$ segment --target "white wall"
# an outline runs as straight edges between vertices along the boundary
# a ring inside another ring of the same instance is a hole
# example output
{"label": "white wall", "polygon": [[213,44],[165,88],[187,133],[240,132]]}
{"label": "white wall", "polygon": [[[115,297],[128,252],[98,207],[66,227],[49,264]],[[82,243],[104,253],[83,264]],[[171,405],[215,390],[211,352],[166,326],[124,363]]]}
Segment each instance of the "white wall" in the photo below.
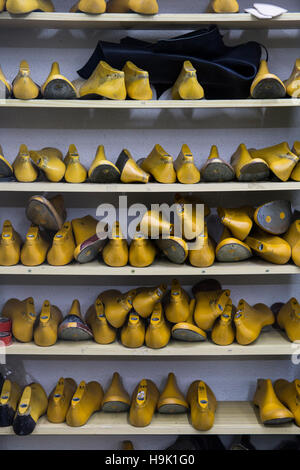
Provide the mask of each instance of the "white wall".
{"label": "white wall", "polygon": [[[109,158],[114,162],[123,147],[129,148],[136,159],[147,155],[155,143],[160,143],[175,157],[183,143],[189,143],[199,167],[205,160],[212,144],[218,144],[222,157],[228,160],[239,143],[243,141],[250,147],[266,146],[286,140],[291,144],[299,137],[299,109],[235,110],[109,110],[18,110],[1,108],[0,113],[0,141],[6,157],[12,162],[16,155],[20,144],[24,143],[35,150],[44,146],[56,146],[66,153],[68,144],[76,143],[83,162],[88,167],[93,158],[97,145],[104,144]],[[9,364],[27,372],[29,380],[39,380],[49,393],[59,377],[67,374],[77,380],[97,379],[106,388],[113,371],[120,371],[129,392],[143,376],[153,378],[161,388],[169,371],[174,371],[184,392],[194,379],[204,379],[210,384],[219,400],[250,400],[254,392],[256,379],[260,377],[275,379],[283,376],[290,380],[296,377],[296,371],[289,358],[203,358],[191,360],[171,359],[123,360],[75,357],[66,359],[10,358]],[[59,61],[62,73],[70,79],[77,78],[76,71],[87,61],[99,38],[115,41],[126,35],[126,31],[63,31],[30,29],[22,30],[0,29],[0,63],[10,82],[16,75],[19,61],[25,58],[30,63],[33,80],[40,84],[46,79],[52,61]],[[83,314],[102,289],[117,283],[126,291],[121,278],[112,280],[99,277],[90,279],[58,279],[15,277],[2,276],[0,291],[0,307],[11,297],[24,298],[33,294],[38,311],[46,298],[55,303],[66,313],[73,299],[79,297]],[[268,47],[270,55],[270,70],[284,79],[288,77],[299,54],[299,31],[237,31],[224,33],[227,44],[256,40]],[[263,301],[270,305],[275,301],[286,301],[293,295],[298,296],[298,277],[243,277],[220,278],[224,286],[231,288],[234,303],[243,297],[251,303]],[[106,449],[120,447],[121,437],[36,437],[32,436],[27,438],[5,437],[0,439],[0,449],[33,448],[61,448]],[[8,217],[24,237],[29,225],[24,212],[25,201],[29,194],[1,194],[0,224]],[[68,219],[94,212],[100,201],[117,200],[115,196],[94,194],[86,195],[67,194]],[[250,193],[238,194],[232,195],[203,195],[203,200],[214,206],[237,204],[246,201],[253,205],[278,196],[274,194]],[[184,0],[160,0],[160,12],[203,12],[206,6],[206,1]],[[132,437],[137,448],[163,448],[173,441],[174,437]],[[129,32],[134,36],[149,39],[177,35],[173,31],[149,32]],[[291,11],[299,11],[299,2],[295,0],[276,0],[276,4],[286,7]],[[69,0],[54,0],[58,11],[67,11],[73,2]],[[276,440],[256,438],[255,442],[262,447],[274,447]],[[171,195],[152,195],[149,201],[171,200]],[[286,192],[279,197],[292,198],[295,206],[299,204],[297,195]],[[147,197],[131,195],[129,200],[142,202]],[[251,4],[246,0],[240,0],[241,9]],[[192,278],[183,281],[190,286],[198,279]],[[159,279],[143,280],[144,284],[156,283]]]}

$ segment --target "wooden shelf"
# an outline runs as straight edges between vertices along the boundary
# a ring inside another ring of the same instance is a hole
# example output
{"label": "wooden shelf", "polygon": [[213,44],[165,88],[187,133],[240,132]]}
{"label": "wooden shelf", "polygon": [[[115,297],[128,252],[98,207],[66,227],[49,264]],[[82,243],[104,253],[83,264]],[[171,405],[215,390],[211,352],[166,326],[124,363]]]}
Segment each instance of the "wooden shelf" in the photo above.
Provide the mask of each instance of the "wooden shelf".
{"label": "wooden shelf", "polygon": [[160,14],[153,16],[144,16],[136,14],[114,14],[88,15],[80,13],[40,13],[36,12],[25,15],[11,15],[7,12],[0,13],[0,27],[18,27],[22,28],[26,27],[52,29],[83,29],[87,28],[102,29],[133,29],[137,30],[146,29],[168,29],[172,30],[181,29],[191,29],[212,24],[217,24],[220,28],[229,29],[295,29],[299,28],[300,22],[300,13],[287,13],[273,19],[266,20],[258,19],[247,13],[231,14],[185,13],[187,14],[179,13]]}
{"label": "wooden shelf", "polygon": [[187,264],[181,265],[174,264],[170,262],[161,260],[148,267],[142,268],[136,268],[131,266],[117,267],[112,267],[105,265],[101,262],[95,261],[85,264],[74,263],[64,266],[51,266],[47,264],[35,267],[31,267],[19,265],[8,267],[4,266],[0,266],[0,275],[19,275],[58,276],[122,276],[130,277],[151,276],[170,276],[174,277],[179,276],[192,276],[207,275],[211,276],[222,275],[230,275],[234,276],[247,275],[300,275],[300,268],[293,264],[280,265],[270,264],[262,260],[256,259],[235,263],[216,263],[212,266],[205,268],[199,268],[191,266]]}
{"label": "wooden shelf", "polygon": [[31,183],[9,182],[0,182],[0,192],[21,192],[38,193],[43,192],[64,193],[152,193],[162,193],[191,192],[196,193],[233,192],[286,191],[300,191],[300,182],[295,182],[291,181],[285,182],[273,182],[269,181],[259,182],[236,182],[214,183],[185,184],[162,184],[158,183],[138,184],[94,184],[90,183],[74,184],[66,183],[36,182]]}
{"label": "wooden shelf", "polygon": [[[99,412],[94,414],[90,419],[87,424],[81,427],[71,427],[66,424],[54,424],[49,422],[45,416],[40,419],[32,435],[147,435],[178,435],[189,434],[242,435],[246,434],[257,435],[267,434],[268,435],[300,435],[300,428],[293,423],[288,423],[284,425],[272,426],[264,426],[261,422],[257,411],[250,402],[229,402],[219,402],[215,418],[215,422],[213,428],[205,432],[200,432],[192,427],[186,414],[180,415],[159,415],[158,413],[153,417],[152,422],[149,426],[140,428],[131,426],[128,421],[128,413],[109,413]],[[0,435],[14,435],[12,427],[7,428],[0,428]]]}
{"label": "wooden shelf", "polygon": [[120,101],[116,100],[101,99],[97,100],[48,100],[44,99],[28,100],[7,99],[0,100],[0,108],[10,108],[47,109],[53,108],[78,109],[188,109],[210,109],[233,108],[271,108],[296,107],[300,107],[300,99],[285,98],[283,99],[258,99],[216,100],[151,100],[147,101],[127,100]]}
{"label": "wooden shelf", "polygon": [[40,347],[32,343],[23,343],[15,342],[10,346],[6,348],[6,354],[12,356],[61,356],[65,357],[86,356],[95,356],[101,358],[113,357],[148,358],[155,357],[156,360],[160,358],[164,360],[176,357],[193,357],[198,358],[202,356],[218,356],[222,357],[237,356],[287,356],[291,355],[295,352],[292,345],[283,332],[273,329],[271,331],[263,332],[255,343],[247,346],[242,346],[236,343],[228,346],[219,346],[208,340],[200,343],[192,343],[176,341],[172,341],[164,348],[156,350],[148,348],[144,346],[140,348],[132,349],[124,347],[121,343],[116,342],[108,345],[101,345],[91,341],[76,342],[60,341],[55,345],[51,347]]}

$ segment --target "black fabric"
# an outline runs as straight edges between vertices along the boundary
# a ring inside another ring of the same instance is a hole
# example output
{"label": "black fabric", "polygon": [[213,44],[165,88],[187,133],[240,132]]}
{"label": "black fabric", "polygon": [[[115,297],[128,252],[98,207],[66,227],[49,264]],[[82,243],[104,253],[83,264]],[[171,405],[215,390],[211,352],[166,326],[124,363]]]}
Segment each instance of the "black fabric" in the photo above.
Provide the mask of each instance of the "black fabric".
{"label": "black fabric", "polygon": [[255,446],[251,443],[251,436],[249,435],[241,435],[243,436],[238,436],[234,441],[233,445],[231,446],[230,450],[245,450],[249,451],[252,450],[256,450]]}
{"label": "black fabric", "polygon": [[196,436],[193,435],[189,436],[179,436],[174,443],[165,450],[176,450],[180,451],[181,450],[202,451],[209,450],[225,450],[225,447],[222,442],[218,436]]}
{"label": "black fabric", "polygon": [[219,57],[232,48],[225,46],[222,37],[217,27],[211,26],[206,29],[198,30],[173,38],[160,40],[156,43],[151,43],[130,37],[126,37],[120,40],[122,45],[135,45],[138,47],[147,48],[153,52],[162,53],[169,53],[183,55],[187,54],[209,60]]}
{"label": "black fabric", "polygon": [[154,44],[128,37],[121,40],[120,44],[103,41],[99,41],[92,55],[86,64],[77,73],[83,78],[88,79],[101,60],[105,61],[115,68],[122,69],[127,60],[134,62],[137,66],[149,72],[151,82],[161,92],[173,86],[181,70],[184,61],[189,59],[197,72],[197,77],[203,87],[206,99],[241,99],[249,97],[251,84],[256,75],[259,66],[261,55],[261,46],[255,42],[250,42],[232,47],[225,45],[217,27],[213,26],[204,30],[200,30],[167,40],[161,40]]}

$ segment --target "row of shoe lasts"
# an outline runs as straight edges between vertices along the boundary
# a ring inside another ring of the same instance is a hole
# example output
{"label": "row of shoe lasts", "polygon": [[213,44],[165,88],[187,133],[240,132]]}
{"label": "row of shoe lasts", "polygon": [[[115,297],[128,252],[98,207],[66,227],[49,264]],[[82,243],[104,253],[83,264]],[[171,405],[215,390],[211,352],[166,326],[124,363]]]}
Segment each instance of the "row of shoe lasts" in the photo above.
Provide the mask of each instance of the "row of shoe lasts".
{"label": "row of shoe lasts", "polygon": [[[19,71],[11,86],[0,67],[0,83],[7,98],[12,97],[23,100],[42,98],[49,99],[72,99],[81,98],[90,99],[103,98],[115,100],[123,100],[127,98],[135,100],[152,100],[154,96],[148,71],[139,68],[132,61],[127,61],[122,70],[115,69],[105,62],[101,60],[91,75],[87,80],[77,79],[72,82],[60,73],[60,68],[57,62],[53,63],[47,79],[41,87],[31,79],[29,65],[24,59],[20,64]],[[300,94],[299,78],[300,74],[300,59],[296,59],[290,78],[283,82],[274,74],[270,73],[266,61],[261,61],[259,69],[250,89],[250,96],[255,99],[282,98],[287,95],[293,98],[298,98]],[[182,68],[171,90],[170,96],[174,100],[199,100],[204,98],[205,92],[198,80],[196,71],[191,62],[187,60],[183,63]]]}
{"label": "row of shoe lasts", "polygon": [[216,257],[218,261],[225,262],[241,261],[249,258],[254,254],[271,263],[278,264],[286,264],[291,258],[296,265],[300,267],[300,222],[297,211],[293,216],[289,201],[281,200],[268,202],[260,206],[255,209],[247,206],[245,207],[230,209],[218,208],[218,213],[221,221],[224,226],[223,232],[219,243],[216,248]]}
{"label": "row of shoe lasts", "polygon": [[[4,382],[1,392],[0,403],[0,427],[7,427],[12,425],[16,435],[27,435],[33,432],[39,419],[46,413],[49,422],[57,424],[66,422],[68,426],[77,427],[85,425],[94,413],[100,411],[111,413],[117,413],[128,412],[129,422],[133,427],[145,427],[151,424],[154,415],[156,411],[163,414],[181,414],[189,412],[191,425],[199,431],[207,431],[213,427],[217,408],[217,400],[211,388],[202,380],[195,380],[189,387],[186,398],[178,387],[175,375],[170,372],[162,394],[151,379],[142,379],[135,388],[131,398],[125,389],[119,373],[114,373],[110,385],[105,394],[99,382],[93,381],[87,383],[83,380],[78,386],[72,378],[60,378],[48,398],[45,391],[39,383],[33,383],[25,387],[22,393],[21,387],[15,382],[8,380]],[[296,379],[291,382],[284,379],[275,380],[274,387],[270,379],[257,379],[257,386],[253,401],[254,405],[258,407],[261,421],[266,425],[281,425],[293,421],[300,427],[300,380]]]}
{"label": "row of shoe lasts", "polygon": [[[24,59],[20,64],[19,71],[11,86],[0,67],[0,83],[7,98],[11,97],[22,100],[30,100],[39,98],[52,99],[73,99],[80,98],[97,97],[125,100],[127,95],[132,99],[152,99],[152,91],[150,86],[148,72],[143,71],[135,66],[132,62],[127,61],[122,71],[115,69],[103,61],[100,61],[96,69],[90,78],[86,81],[76,80],[72,82],[60,73],[60,68],[57,62],[53,63],[48,77],[42,86],[37,85],[31,78],[29,65]],[[94,83],[98,78],[98,84]]]}
{"label": "row of shoe lasts", "polygon": [[[41,98],[48,99],[62,99],[66,100],[79,98],[90,99],[102,98],[116,100],[125,100],[127,96],[131,100],[150,100],[154,99],[156,94],[150,84],[148,72],[139,68],[132,61],[127,61],[122,70],[115,69],[105,62],[101,60],[90,77],[86,80],[81,79],[77,79],[72,82],[60,73],[60,68],[58,62],[53,63],[49,74],[45,82],[41,87],[34,82],[31,77],[29,65],[24,59],[20,64],[18,73],[11,85],[6,78],[0,67],[0,84],[6,98],[12,97],[16,99],[25,100],[29,100]],[[172,88],[171,95],[174,100],[197,100],[204,98],[204,91],[197,79],[196,71],[190,61],[185,61],[178,77]]]}
{"label": "row of shoe lasts", "polygon": [[[110,13],[122,13],[133,12],[146,15],[154,15],[158,13],[159,9],[158,0],[108,0],[108,3],[104,0],[79,0],[70,10],[70,12],[78,12],[90,14],[101,14],[105,12]],[[50,12],[54,12],[55,10],[52,0],[0,0],[0,12],[6,9],[6,10],[12,14],[26,14],[35,11]],[[239,5],[237,0],[210,0],[207,10],[207,12],[220,13],[237,13],[239,10]]]}
{"label": "row of shoe lasts", "polygon": [[[182,264],[188,258],[192,266],[199,267],[207,267],[212,265],[217,257],[218,262],[235,262],[247,260],[254,254],[271,263],[285,265],[291,258],[296,265],[300,267],[300,220],[297,212],[292,214],[290,202],[283,200],[267,202],[255,209],[247,206],[239,208],[218,208],[218,214],[224,228],[218,245],[208,233],[207,223],[202,220],[198,222],[194,210],[185,209],[193,198],[175,196],[177,215],[182,227],[182,238],[173,235],[174,226],[159,213],[151,210],[147,211],[142,218],[136,233],[129,246],[123,235],[119,222],[114,222],[108,239],[108,225],[95,219],[90,215],[67,222],[62,196],[58,196],[48,199],[43,196],[31,196],[26,209],[26,215],[32,222],[23,245],[21,237],[14,229],[9,219],[4,222],[0,242],[0,265],[5,266],[17,265],[20,261],[27,266],[37,266],[47,261],[50,265],[59,266],[67,265],[75,259],[80,263],[87,263],[99,257],[100,253],[105,264],[112,267],[121,267],[129,264],[136,267],[147,267],[153,263],[159,251],[173,263]],[[209,215],[210,209],[204,205],[204,216]],[[57,232],[52,239],[52,246],[49,231]],[[151,240],[155,233],[162,238]]]}
{"label": "row of shoe lasts", "polygon": [[[49,199],[43,196],[34,196],[30,198],[26,208],[26,216],[32,223],[23,246],[20,235],[14,230],[10,221],[5,221],[0,241],[0,265],[9,266],[17,264],[20,260],[24,265],[35,266],[42,264],[46,259],[50,265],[61,266],[70,263],[74,258],[81,263],[86,263],[93,260],[101,253],[105,264],[114,267],[126,266],[128,262],[134,267],[146,267],[153,263],[158,252],[157,247],[172,261],[176,263],[183,263],[187,257],[189,252],[187,242],[182,238],[170,235],[174,230],[174,225],[164,219],[160,213],[146,211],[132,240],[129,249],[127,240],[123,236],[119,222],[113,223],[109,239],[107,238],[108,230],[107,224],[98,221],[89,215],[69,222],[65,222],[66,218],[63,197],[59,195]],[[183,228],[183,233],[185,238],[200,236],[203,231],[203,221],[198,227],[194,220],[196,213],[184,212],[185,202],[190,200],[177,195],[175,197],[177,211],[176,215]],[[155,244],[149,239],[153,233],[159,236],[163,234],[167,237],[155,239]],[[205,257],[205,253],[201,255],[203,251],[203,238],[199,241],[200,247],[199,256]],[[57,232],[52,240],[52,247],[47,231]],[[209,208],[204,206],[204,215],[209,215]]]}
{"label": "row of shoe lasts", "polygon": [[93,414],[98,411],[113,413],[129,412],[129,423],[136,427],[145,427],[150,425],[155,412],[166,414],[181,414],[190,411],[191,423],[194,428],[204,432],[213,427],[217,402],[214,393],[206,383],[200,380],[196,380],[190,385],[186,399],[178,387],[175,375],[170,372],[164,389],[161,394],[154,382],[149,379],[142,379],[135,388],[131,397],[125,389],[120,375],[114,372],[110,386],[105,394],[99,382],[93,381],[87,383],[83,380],[78,386],[72,378],[60,378],[48,398],[45,391],[39,383],[33,383],[25,387],[23,392],[18,384],[9,380],[5,381],[1,391],[0,406],[0,427],[12,426],[17,435],[27,435],[32,433],[40,417],[46,414],[49,422],[57,424],[66,422],[68,426],[77,427],[85,425]]}
{"label": "row of shoe lasts", "polygon": [[93,339],[99,344],[109,344],[117,340],[118,332],[122,345],[131,348],[137,348],[145,345],[153,350],[167,346],[171,338],[187,342],[198,342],[205,341],[210,333],[213,343],[223,346],[231,345],[235,339],[239,345],[248,345],[255,342],[263,330],[269,329],[276,322],[278,327],[284,331],[291,342],[300,341],[300,307],[297,299],[291,298],[288,302],[273,305],[272,310],[262,303],[257,303],[252,307],[242,298],[238,303],[237,309],[233,306],[229,289],[223,289],[219,282],[213,280],[199,282],[193,289],[194,299],[190,297],[177,280],[172,280],[171,291],[167,291],[167,286],[163,284],[153,287],[132,289],[125,293],[112,289],[102,292],[86,312],[85,322],[81,315],[79,300],[74,300],[68,314],[64,319],[59,308],[51,304],[48,300],[44,302],[40,315],[36,316],[33,297],[24,300],[12,299],[8,300],[2,310],[2,318],[11,320],[13,337],[20,342],[35,342],[38,346],[47,347],[54,345],[58,339],[75,341]]}
{"label": "row of shoe lasts", "polygon": [[[105,12],[112,13],[122,13],[133,12],[148,15],[154,15],[158,13],[159,9],[157,0],[108,0],[108,4],[105,0],[79,0],[71,7],[70,12],[75,13],[77,12],[89,14],[101,14]],[[0,0],[0,12],[6,10],[10,13],[15,15],[22,14],[27,14],[36,11],[38,11],[50,13],[56,11],[52,0]],[[220,1],[224,4],[224,0]],[[229,0],[233,2],[237,0]]]}
{"label": "row of shoe lasts", "polygon": [[[138,235],[132,240],[129,247],[127,240],[123,238],[119,222],[113,223],[111,238],[107,239],[107,225],[103,224],[103,232],[97,232],[98,221],[89,215],[82,218],[63,223],[62,227],[51,240],[49,233],[33,224],[29,227],[24,244],[20,235],[15,230],[9,220],[4,221],[0,242],[0,266],[14,266],[20,262],[26,266],[38,266],[47,261],[50,266],[64,266],[75,260],[83,265],[101,256],[105,264],[112,267],[122,267],[128,264],[135,267],[146,267],[152,265],[159,252],[167,254],[170,261],[181,263],[187,258],[189,252],[185,241],[177,237],[156,240],[156,244],[148,238]],[[203,249],[201,244],[201,253]]]}
{"label": "row of shoe lasts", "polygon": [[261,149],[247,149],[246,145],[241,143],[232,156],[230,164],[220,158],[217,146],[213,145],[205,163],[199,170],[194,161],[194,157],[188,145],[184,144],[175,160],[161,145],[156,144],[148,156],[135,161],[129,150],[123,148],[115,164],[106,158],[105,150],[103,145],[98,146],[94,159],[88,171],[80,161],[80,157],[75,145],[71,144],[65,157],[60,150],[52,147],[46,147],[38,151],[28,150],[27,146],[22,144],[16,157],[11,165],[5,157],[0,146],[0,179],[9,179],[14,176],[18,182],[33,182],[39,179],[39,170],[47,180],[54,182],[65,181],[69,183],[82,183],[86,181],[93,183],[146,183],[153,181],[160,183],[171,184],[178,182],[184,184],[195,184],[201,181],[210,182],[220,182],[237,180],[246,182],[267,180],[272,177],[280,181],[286,181],[290,179],[294,181],[300,181],[300,141],[295,141],[292,150],[286,142]]}
{"label": "row of shoe lasts", "polygon": [[[88,171],[80,161],[80,157],[75,145],[71,144],[65,157],[58,148],[46,147],[38,151],[28,150],[27,145],[21,145],[18,153],[12,165],[8,161],[4,156],[0,146],[0,178],[9,179],[14,176],[18,182],[34,182],[40,178],[39,169],[48,181],[55,182],[64,181],[68,183],[82,183],[86,181],[93,183],[148,183],[151,177],[159,182],[176,182],[177,178],[181,183],[192,184],[200,181],[200,171],[195,167],[193,156],[187,145],[183,145],[181,150],[175,162],[171,156],[159,145],[155,145],[148,157],[142,161],[136,162],[133,158],[129,150],[123,148],[115,164],[107,159],[103,145],[98,146],[95,157]],[[147,172],[143,169],[147,167]]]}

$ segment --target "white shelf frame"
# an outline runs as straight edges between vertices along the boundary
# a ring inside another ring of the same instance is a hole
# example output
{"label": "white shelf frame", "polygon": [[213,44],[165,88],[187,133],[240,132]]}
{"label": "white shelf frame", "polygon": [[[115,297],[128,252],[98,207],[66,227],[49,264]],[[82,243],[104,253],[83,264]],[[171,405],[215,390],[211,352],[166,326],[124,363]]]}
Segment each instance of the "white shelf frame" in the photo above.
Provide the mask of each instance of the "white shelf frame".
{"label": "white shelf frame", "polygon": [[[260,421],[258,411],[251,402],[232,402],[228,401],[226,402],[219,402],[215,417],[215,422],[213,427],[208,431],[203,432],[195,430],[191,425],[187,414],[179,415],[171,415],[155,414],[150,425],[146,427],[133,427],[128,423],[128,413],[111,413],[97,412],[90,419],[87,424],[81,427],[70,427],[66,423],[58,424],[50,423],[45,416],[40,419],[33,433],[33,436],[44,435],[143,435],[183,435],[187,434],[238,435],[243,435],[247,434],[256,435],[300,435],[300,428],[293,423],[288,423],[284,425],[272,426],[264,426]],[[7,428],[0,428],[0,435],[15,435],[11,426]]]}
{"label": "white shelf frame", "polygon": [[221,358],[241,356],[247,357],[258,356],[291,356],[295,351],[290,342],[283,332],[273,329],[262,333],[255,343],[245,346],[234,343],[228,346],[219,346],[208,340],[198,343],[192,343],[176,341],[171,341],[165,348],[157,349],[151,349],[145,346],[131,349],[125,347],[117,341],[111,344],[105,345],[98,344],[92,340],[79,342],[59,341],[54,345],[50,347],[42,347],[38,346],[33,343],[21,343],[14,341],[12,345],[7,347],[5,352],[7,356],[32,356],[36,357],[41,356],[45,357],[61,356],[65,358],[70,357],[83,356],[104,358],[111,357],[126,357],[131,359],[152,358],[164,360],[182,357],[187,358],[215,357],[220,356]]}
{"label": "white shelf frame", "polygon": [[46,264],[40,266],[32,267],[21,265],[12,266],[8,267],[4,266],[0,266],[0,275],[13,276],[17,275],[60,276],[113,276],[125,277],[128,281],[128,277],[153,276],[159,277],[164,276],[182,277],[187,276],[219,276],[226,275],[230,276],[269,275],[300,275],[300,267],[292,264],[280,265],[270,264],[264,261],[255,258],[255,259],[242,262],[232,263],[222,263],[216,262],[212,266],[205,268],[199,268],[191,266],[187,264],[179,265],[166,261],[159,260],[149,267],[141,268],[133,267],[129,265],[122,267],[111,267],[106,265],[102,262],[95,261],[85,264],[74,263],[64,266],[53,266]]}
{"label": "white shelf frame", "polygon": [[[82,14],[58,13],[34,13],[21,17],[15,17],[3,12],[0,16],[0,27],[66,29],[84,28],[115,29],[186,29],[213,23],[224,29],[298,29],[300,25],[300,13],[289,13],[272,20],[258,20],[247,14],[226,15],[204,14],[161,14],[150,18],[133,14],[119,15],[106,14],[95,17]],[[214,356],[282,356],[291,355],[293,351],[291,344],[280,331],[274,330],[261,336],[255,344],[248,346],[234,344],[224,348],[208,342],[198,344],[173,342],[164,349],[154,350],[144,347],[131,351],[118,343],[102,346],[91,341],[78,344],[60,342],[51,348],[41,348],[31,343],[27,344],[15,343],[7,349],[7,356],[73,356],[153,357],[158,358]],[[19,265],[14,267],[0,267],[0,275],[15,275],[120,276],[150,276],[239,275],[281,275],[300,274],[300,268],[293,265],[278,266],[256,261],[229,265],[217,263],[210,268],[195,268],[187,265],[179,266],[169,263],[159,262],[148,268],[137,269],[130,266],[115,269],[95,262],[88,265],[71,265],[63,267],[43,266],[31,268]],[[0,101],[0,108],[47,109],[53,108],[90,109],[194,109],[300,107],[300,101],[288,99],[274,100],[254,100],[173,101],[141,101],[75,100],[69,101],[35,100],[31,101],[7,100]],[[187,415],[155,415],[150,426],[143,428],[135,428],[129,425],[127,414],[108,414],[101,412],[93,415],[85,426],[77,428],[69,427],[65,424],[56,425],[48,422],[45,416],[41,419],[32,435],[159,435],[202,434],[193,428],[189,422]],[[300,189],[299,183],[280,183],[264,182],[259,184],[247,183],[233,183],[186,185],[75,185],[43,183],[24,184],[14,183],[4,183],[0,185],[0,192],[89,192],[100,193],[109,191],[120,192],[199,192],[278,191],[292,191]],[[213,429],[203,434],[231,435],[236,434],[269,435],[300,435],[300,428],[293,423],[274,427],[265,427],[260,422],[257,410],[250,402],[219,402]],[[14,435],[12,428],[0,428],[0,435]]]}
{"label": "white shelf frame", "polygon": [[44,192],[63,193],[135,193],[178,193],[212,193],[247,192],[294,191],[300,191],[300,182],[286,181],[288,182],[274,182],[270,181],[256,182],[229,182],[211,183],[201,182],[198,184],[182,184],[178,183],[174,184],[146,183],[148,184],[98,184],[88,183],[76,184],[61,182],[57,183],[47,182],[35,182],[31,183],[11,182],[0,182],[0,192],[17,192],[21,193],[25,192],[34,193]]}
{"label": "white shelf frame", "polygon": [[0,13],[0,27],[60,29],[84,29],[88,28],[101,29],[133,29],[137,30],[146,29],[167,29],[171,30],[182,29],[191,29],[212,24],[216,24],[223,29],[295,29],[299,28],[300,22],[300,13],[296,12],[286,13],[279,17],[268,20],[257,19],[248,13],[228,14],[200,13],[176,13],[160,14],[153,16],[145,16],[132,13],[122,14],[113,14],[105,13],[101,15],[89,15],[81,13],[71,13],[67,12],[49,13],[34,12],[27,15],[11,15],[7,12]]}
{"label": "white shelf frame", "polygon": [[266,99],[252,99],[207,100],[151,100],[147,101],[129,100],[109,100],[105,99],[93,100],[50,100],[42,99],[30,100],[4,99],[0,100],[0,109],[3,108],[48,109],[56,108],[65,109],[214,109],[237,108],[271,108],[300,107],[300,98]]}

